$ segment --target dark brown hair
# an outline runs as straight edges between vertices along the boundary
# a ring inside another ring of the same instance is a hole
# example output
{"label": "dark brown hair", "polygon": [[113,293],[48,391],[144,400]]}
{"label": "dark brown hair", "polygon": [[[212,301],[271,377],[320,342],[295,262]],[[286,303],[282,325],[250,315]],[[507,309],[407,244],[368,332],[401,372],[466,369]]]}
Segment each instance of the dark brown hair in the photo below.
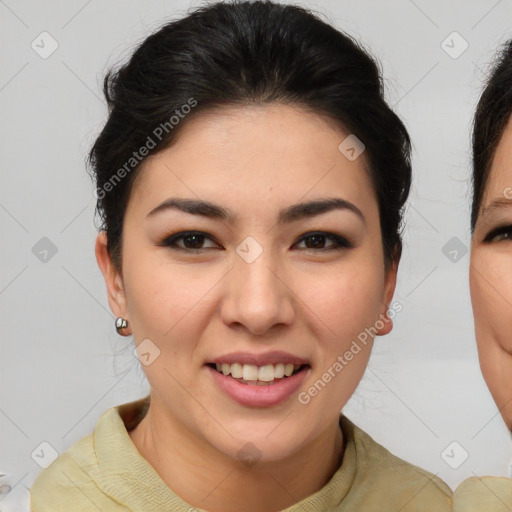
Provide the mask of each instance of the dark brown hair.
{"label": "dark brown hair", "polygon": [[127,63],[115,71],[111,69],[104,78],[104,92],[110,113],[107,122],[90,151],[88,162],[96,182],[97,198],[96,210],[102,218],[102,228],[107,232],[109,254],[117,268],[121,270],[121,254],[123,217],[137,172],[146,157],[169,146],[186,122],[203,111],[238,105],[278,102],[298,105],[330,118],[363,142],[373,184],[378,197],[385,263],[399,259],[401,251],[401,230],[402,210],[411,186],[410,141],[406,128],[385,101],[382,81],[377,63],[357,42],[304,8],[263,1],[218,2],[201,7],[181,19],[167,23],[141,43]]}
{"label": "dark brown hair", "polygon": [[474,232],[484,193],[495,152],[507,123],[512,113],[512,38],[502,48],[497,54],[484,90],[479,100],[473,122],[472,148],[473,156],[473,165],[472,176],[473,194],[471,214],[471,231]]}

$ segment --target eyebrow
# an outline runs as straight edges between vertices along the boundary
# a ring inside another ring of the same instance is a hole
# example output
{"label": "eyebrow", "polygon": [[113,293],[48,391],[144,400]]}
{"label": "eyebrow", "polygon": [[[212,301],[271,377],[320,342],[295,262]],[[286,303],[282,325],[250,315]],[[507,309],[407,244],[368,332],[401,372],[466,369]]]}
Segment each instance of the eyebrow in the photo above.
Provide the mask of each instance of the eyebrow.
{"label": "eyebrow", "polygon": [[508,207],[512,207],[512,199],[504,198],[498,198],[490,202],[486,207],[482,209],[481,215],[483,216],[490,213],[501,210]]}
{"label": "eyebrow", "polygon": [[[366,220],[361,210],[351,202],[344,199],[334,197],[332,198],[314,200],[309,202],[294,204],[280,211],[278,215],[278,224],[290,223],[305,218],[311,217],[331,211],[336,210],[347,210],[356,214],[366,224]],[[192,199],[176,198],[169,198],[148,213],[147,217],[151,217],[161,212],[169,210],[178,210],[189,214],[202,216],[208,218],[230,222],[236,221],[236,216],[230,210],[208,201]]]}

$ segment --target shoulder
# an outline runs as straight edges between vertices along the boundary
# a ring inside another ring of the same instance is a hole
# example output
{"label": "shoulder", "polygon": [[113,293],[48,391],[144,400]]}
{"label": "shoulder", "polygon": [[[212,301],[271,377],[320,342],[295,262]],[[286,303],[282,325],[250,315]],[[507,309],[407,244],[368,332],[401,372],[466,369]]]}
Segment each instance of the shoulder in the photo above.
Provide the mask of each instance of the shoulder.
{"label": "shoulder", "polygon": [[129,509],[121,505],[108,494],[105,488],[105,480],[108,476],[100,462],[99,457],[101,453],[98,449],[98,443],[103,443],[103,451],[109,446],[113,447],[122,425],[122,420],[119,415],[119,406],[107,410],[98,420],[94,432],[78,440],[38,474],[30,489],[31,511],[36,512],[87,512],[91,510],[114,511],[125,511]]}
{"label": "shoulder", "polygon": [[76,442],[49,465],[39,473],[30,489],[31,507],[32,512],[56,512],[68,510],[80,511],[90,510],[91,503],[84,503],[84,490],[95,486],[94,481],[91,476],[97,463],[94,450],[93,439],[93,434],[89,434]]}
{"label": "shoulder", "polygon": [[341,417],[342,428],[353,440],[355,450],[356,468],[355,479],[360,481],[369,489],[374,489],[368,494],[375,495],[382,505],[382,495],[390,496],[391,501],[402,511],[451,511],[453,492],[445,482],[433,474],[396,456],[377,442],[373,438],[351,422],[347,417]]}
{"label": "shoulder", "polygon": [[509,512],[512,508],[512,479],[505,477],[471,477],[462,482],[455,490],[454,495],[453,512],[479,512],[483,510],[495,512]]}
{"label": "shoulder", "polygon": [[[30,489],[31,512],[89,512],[94,509],[104,512],[125,512],[131,509],[118,499],[121,494],[124,500],[130,494],[131,482],[125,482],[128,469],[135,464],[137,471],[140,471],[140,455],[131,442],[126,429],[134,427],[146,413],[149,406],[149,397],[112,407],[102,414],[97,421],[94,432],[78,440],[47,467],[38,474]],[[147,475],[150,470],[149,466],[142,465]],[[121,487],[126,490],[125,494],[119,492]]]}

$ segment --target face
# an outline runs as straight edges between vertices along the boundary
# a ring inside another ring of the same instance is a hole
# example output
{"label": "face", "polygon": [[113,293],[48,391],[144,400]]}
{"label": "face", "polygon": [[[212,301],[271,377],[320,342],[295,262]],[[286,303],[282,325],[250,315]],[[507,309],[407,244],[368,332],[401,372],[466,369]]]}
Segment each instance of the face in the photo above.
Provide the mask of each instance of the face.
{"label": "face", "polygon": [[497,405],[509,429],[512,429],[512,275],[510,267],[512,255],[512,122],[509,121],[496,150],[475,228],[472,242],[470,276],[470,289],[475,322],[475,331],[482,373]]}
{"label": "face", "polygon": [[[128,318],[136,345],[142,344],[148,363],[142,365],[151,386],[152,404],[157,402],[174,428],[205,441],[217,450],[234,458],[247,441],[256,446],[263,460],[283,459],[315,440],[330,425],[337,424],[340,410],[353,393],[365,370],[373,341],[367,330],[381,336],[391,330],[391,320],[382,321],[391,300],[395,286],[396,264],[385,273],[377,198],[362,156],[351,162],[337,148],[348,135],[323,118],[290,106],[269,105],[203,113],[187,122],[174,145],[147,159],[135,182],[123,223],[122,276],[116,273],[106,256],[104,235],[98,235],[96,253],[108,287],[110,305],[115,315]],[[296,205],[332,199],[331,206],[303,207]],[[189,200],[188,206],[180,207],[176,200]],[[298,371],[289,377],[282,374],[291,368]],[[216,206],[197,205],[196,201],[208,202]]]}

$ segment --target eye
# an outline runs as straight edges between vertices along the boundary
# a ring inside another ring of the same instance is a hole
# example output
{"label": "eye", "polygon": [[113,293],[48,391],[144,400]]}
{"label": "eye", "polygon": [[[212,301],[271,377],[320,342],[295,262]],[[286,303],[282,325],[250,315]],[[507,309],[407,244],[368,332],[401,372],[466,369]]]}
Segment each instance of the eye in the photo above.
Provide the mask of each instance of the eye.
{"label": "eye", "polygon": [[[189,252],[205,252],[198,249],[201,249],[205,239],[214,240],[205,233],[194,231],[190,231],[188,232],[181,232],[167,237],[160,243],[157,245],[166,246],[178,250]],[[178,245],[178,241],[180,241],[183,240],[185,247]]]}
{"label": "eye", "polygon": [[[209,248],[222,248],[210,236],[205,233],[197,231],[190,231],[186,232],[180,232],[166,237],[157,245],[168,247],[175,250],[200,253],[205,252],[203,245],[205,240],[209,240],[214,242],[215,246]],[[353,246],[344,238],[331,233],[319,232],[311,232],[301,237],[297,243],[305,242],[309,247],[298,249],[301,250],[308,250],[312,249],[316,252],[346,249]],[[324,247],[326,239],[330,239],[333,243],[329,247]],[[182,241],[183,246],[178,243]]]}
{"label": "eye", "polygon": [[496,242],[506,240],[512,240],[512,225],[507,225],[495,229],[488,233],[482,242]]}
{"label": "eye", "polygon": [[[313,232],[305,235],[298,242],[311,242],[312,247],[308,247],[305,249],[316,249],[322,251],[340,250],[350,248],[353,246],[346,239],[340,236],[331,233],[321,232]],[[334,242],[330,247],[320,247],[325,244],[325,239],[329,239]]]}

